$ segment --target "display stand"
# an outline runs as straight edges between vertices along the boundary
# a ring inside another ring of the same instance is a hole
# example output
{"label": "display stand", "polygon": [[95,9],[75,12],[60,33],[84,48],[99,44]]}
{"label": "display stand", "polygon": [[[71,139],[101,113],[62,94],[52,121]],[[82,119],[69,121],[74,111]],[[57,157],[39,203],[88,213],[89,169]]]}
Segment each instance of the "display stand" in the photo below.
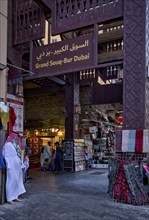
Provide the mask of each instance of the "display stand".
{"label": "display stand", "polygon": [[74,164],[75,170],[76,172],[85,170],[86,169],[85,156],[84,143],[84,139],[74,139]]}
{"label": "display stand", "polygon": [[98,143],[99,144],[94,144],[93,147],[93,163],[92,167],[95,168],[108,168],[108,160],[109,160],[112,155],[113,157],[113,151],[114,153],[113,147],[108,146],[108,139],[106,138],[101,138]]}
{"label": "display stand", "polygon": [[74,156],[73,157],[74,151],[73,153],[74,149],[74,144],[73,140],[64,140],[63,143],[63,148],[64,154],[62,155],[64,155],[63,159],[63,163],[64,171],[74,171],[74,158],[73,160]]}
{"label": "display stand", "polygon": [[41,147],[41,143],[39,138],[37,137],[32,137],[34,138],[30,138],[30,142],[29,144],[31,152],[30,156],[29,154],[30,164],[30,168],[32,168],[39,167],[40,165],[40,159]]}
{"label": "display stand", "polygon": [[82,171],[86,169],[85,162],[85,158],[84,143],[84,139],[76,139],[72,140],[65,140],[63,141],[64,159],[64,171],[73,171],[77,172],[78,171]]}
{"label": "display stand", "polygon": [[88,168],[91,168],[93,164],[93,144],[92,140],[85,139],[85,145],[87,148],[88,154],[87,152],[88,160]]}

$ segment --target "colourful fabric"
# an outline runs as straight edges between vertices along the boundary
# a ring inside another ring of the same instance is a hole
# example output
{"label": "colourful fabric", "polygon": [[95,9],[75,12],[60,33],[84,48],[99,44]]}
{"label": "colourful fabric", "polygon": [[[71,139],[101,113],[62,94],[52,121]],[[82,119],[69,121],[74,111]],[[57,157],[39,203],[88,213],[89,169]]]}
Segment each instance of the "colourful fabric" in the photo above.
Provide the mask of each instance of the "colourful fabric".
{"label": "colourful fabric", "polygon": [[1,148],[0,151],[0,169],[1,169],[5,168],[4,159],[3,158]]}
{"label": "colourful fabric", "polygon": [[124,163],[125,165],[124,161],[119,161],[119,165],[118,172],[116,177],[116,181],[114,187],[114,200],[115,198],[118,202],[119,201],[123,202],[128,203],[129,197],[129,188],[125,174],[124,169]]}
{"label": "colourful fabric", "polygon": [[4,145],[6,136],[6,131],[0,130],[0,149],[2,149]]}
{"label": "colourful fabric", "polygon": [[136,139],[135,152],[138,153],[142,153],[143,149],[143,130],[136,130]]}
{"label": "colourful fabric", "polygon": [[7,112],[3,112],[0,108],[0,116],[3,128],[3,130],[7,130],[7,129],[8,125],[7,127],[9,120],[9,111]]}
{"label": "colourful fabric", "polygon": [[7,131],[7,129],[8,125],[7,127],[9,120],[9,107],[7,105],[6,106],[4,102],[0,102],[0,115],[1,121],[3,128],[3,130]]}
{"label": "colourful fabric", "polygon": [[123,130],[122,133],[122,151],[124,152],[128,152],[128,146],[129,134],[129,130]]}
{"label": "colourful fabric", "polygon": [[135,152],[136,137],[136,130],[130,130],[129,133],[128,146],[128,152]]}
{"label": "colourful fabric", "polygon": [[116,151],[122,151],[122,130],[116,130],[115,133],[115,139]]}
{"label": "colourful fabric", "polygon": [[149,153],[149,130],[143,130],[143,153]]}
{"label": "colourful fabric", "polygon": [[12,132],[13,131],[13,127],[15,123],[16,119],[16,115],[13,107],[11,105],[10,107],[10,119],[9,128],[9,132]]}
{"label": "colourful fabric", "polygon": [[148,175],[149,175],[149,164],[145,163],[144,162],[143,167]]}
{"label": "colourful fabric", "polygon": [[1,117],[0,118],[0,131],[3,127]]}
{"label": "colourful fabric", "polygon": [[115,200],[126,203],[135,205],[139,205],[148,204],[149,200],[148,196],[146,191],[144,191],[143,183],[141,178],[140,175],[138,163],[136,161],[118,160],[116,159],[113,169],[117,170],[115,174],[112,178],[109,179],[110,183],[109,182],[110,187],[108,190],[108,192]]}

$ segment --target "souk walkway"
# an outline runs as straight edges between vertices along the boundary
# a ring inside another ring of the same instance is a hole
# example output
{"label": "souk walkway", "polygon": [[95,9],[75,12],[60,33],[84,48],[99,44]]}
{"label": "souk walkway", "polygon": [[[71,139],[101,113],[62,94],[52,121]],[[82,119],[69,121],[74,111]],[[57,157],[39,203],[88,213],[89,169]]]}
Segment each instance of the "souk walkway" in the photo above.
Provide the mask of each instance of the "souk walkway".
{"label": "souk walkway", "polygon": [[30,171],[30,175],[34,178],[25,184],[27,192],[19,198],[23,201],[18,202],[13,205],[8,204],[0,205],[0,220],[69,220],[125,220],[129,219],[140,220],[147,220],[149,216],[149,205],[145,206],[136,206],[120,203],[115,202],[111,199],[107,193],[107,189],[108,183],[107,174],[108,174],[106,170],[91,170],[75,173],[57,174],[53,174],[47,171]]}

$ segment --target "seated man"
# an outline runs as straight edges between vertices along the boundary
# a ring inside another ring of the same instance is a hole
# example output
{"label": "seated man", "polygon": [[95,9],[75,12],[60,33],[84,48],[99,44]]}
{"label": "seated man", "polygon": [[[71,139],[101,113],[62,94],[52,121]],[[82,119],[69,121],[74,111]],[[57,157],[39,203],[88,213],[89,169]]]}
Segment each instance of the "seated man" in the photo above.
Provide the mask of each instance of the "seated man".
{"label": "seated man", "polygon": [[48,158],[46,158],[43,164],[43,166],[41,166],[41,170],[44,171],[49,171],[51,168],[51,163],[50,163]]}

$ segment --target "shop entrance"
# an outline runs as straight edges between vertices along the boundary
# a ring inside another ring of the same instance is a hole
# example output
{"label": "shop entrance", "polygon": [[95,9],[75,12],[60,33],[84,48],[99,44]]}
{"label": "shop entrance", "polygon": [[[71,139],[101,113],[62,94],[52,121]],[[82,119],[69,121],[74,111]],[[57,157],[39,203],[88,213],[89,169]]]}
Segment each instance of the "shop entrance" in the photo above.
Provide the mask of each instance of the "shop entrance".
{"label": "shop entrance", "polygon": [[47,145],[50,140],[51,143],[51,152],[55,147],[54,143],[58,141],[61,145],[65,135],[65,117],[64,96],[64,92],[63,85],[61,85],[62,82],[59,77],[59,84],[49,79],[45,78],[41,78],[37,80],[37,79],[30,81],[24,82],[24,97],[25,101],[24,108],[25,113],[24,128],[24,132],[29,144],[30,150],[30,168],[35,168],[40,167],[40,156],[42,147]]}
{"label": "shop entrance", "polygon": [[[62,142],[65,138],[65,122],[66,118],[69,120],[66,109],[70,106],[66,107],[65,102],[68,94],[65,94],[64,79],[65,75],[57,77],[61,83],[57,83],[45,78],[36,79],[24,82],[25,110],[25,116],[24,127],[26,138],[28,138],[31,151],[30,160],[30,168],[40,167],[40,156],[42,147],[46,145],[50,140],[51,144],[51,149],[56,149],[54,144],[57,140],[62,146]],[[107,168],[109,158],[113,155],[115,148],[114,142],[115,140],[115,129],[119,127],[121,130],[122,122],[116,119],[122,116],[122,105],[119,103],[97,105],[93,105],[87,100],[91,99],[92,93],[90,84],[80,85],[79,94],[80,92],[80,105],[75,109],[76,113],[79,118],[79,136],[77,140],[68,140],[73,141],[76,152],[75,151],[70,162],[74,159],[74,165],[67,165],[71,155],[66,155],[66,161],[67,159],[66,167],[70,170],[80,171],[85,169],[85,151],[84,146],[88,146],[89,160],[89,166],[95,168]],[[67,148],[70,143],[66,144]],[[82,147],[80,151],[80,146]]]}

